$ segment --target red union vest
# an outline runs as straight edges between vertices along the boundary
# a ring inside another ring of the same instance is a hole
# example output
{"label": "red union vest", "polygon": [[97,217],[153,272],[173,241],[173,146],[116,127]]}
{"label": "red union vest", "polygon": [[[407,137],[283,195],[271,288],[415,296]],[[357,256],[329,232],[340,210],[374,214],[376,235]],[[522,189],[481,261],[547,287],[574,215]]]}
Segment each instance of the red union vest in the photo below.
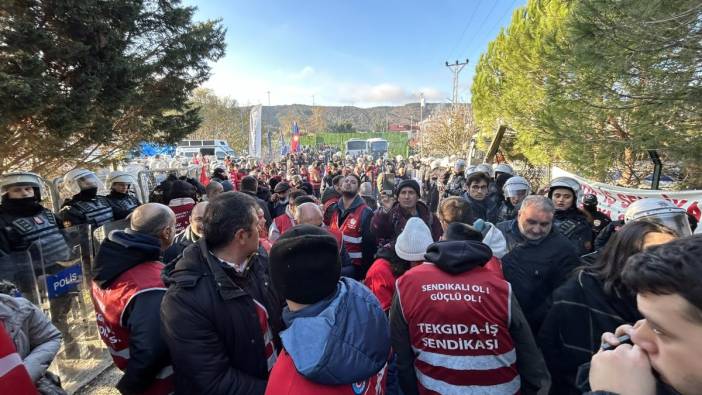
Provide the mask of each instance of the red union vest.
{"label": "red union vest", "polygon": [[13,341],[5,328],[4,323],[0,320],[0,393],[5,394],[28,395],[36,395],[38,393],[26,368],[21,357],[17,352]]}
{"label": "red union vest", "polygon": [[340,234],[344,245],[354,265],[361,266],[362,264],[362,214],[367,207],[365,204],[361,204],[345,217],[343,224],[339,225],[339,216],[340,212],[337,208],[333,212],[329,226],[329,230],[333,233]]}
{"label": "red union vest", "polygon": [[[93,281],[92,286],[92,297],[95,309],[100,336],[107,346],[115,364],[122,372],[126,369],[129,359],[129,329],[122,323],[122,314],[132,299],[139,294],[152,291],[167,291],[160,277],[164,265],[159,262],[147,262],[136,266],[124,272],[106,289],[102,289]],[[144,394],[154,395],[170,393],[174,391],[172,377],[173,371],[172,366],[167,366],[156,375],[156,379],[148,390]]]}
{"label": "red union vest", "polygon": [[511,285],[485,268],[479,267],[463,273],[454,275],[444,272],[431,263],[425,263],[410,270],[397,280],[397,291],[402,312],[408,325],[411,343],[417,357],[414,364],[420,394],[453,393],[518,394],[520,390],[520,379],[516,366],[516,354],[509,330]]}

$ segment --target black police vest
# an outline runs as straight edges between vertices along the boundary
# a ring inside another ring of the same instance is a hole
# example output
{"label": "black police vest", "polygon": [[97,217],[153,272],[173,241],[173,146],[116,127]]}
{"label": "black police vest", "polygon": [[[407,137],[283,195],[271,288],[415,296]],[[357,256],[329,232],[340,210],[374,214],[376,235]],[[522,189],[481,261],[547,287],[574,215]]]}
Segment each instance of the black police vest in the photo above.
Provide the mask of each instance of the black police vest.
{"label": "black police vest", "polygon": [[130,195],[126,195],[128,196],[122,197],[107,196],[105,197],[109,204],[113,209],[113,216],[117,217],[117,213],[121,213],[125,215],[125,216],[132,212],[140,204],[137,198]]}
{"label": "black police vest", "polygon": [[67,243],[58,227],[54,214],[48,211],[44,211],[32,217],[23,217],[12,220],[6,224],[6,231],[16,234],[18,243],[12,246],[13,250],[18,251],[23,251],[28,249],[33,243],[37,242],[40,247],[43,258],[48,261],[65,260],[69,259],[70,253]]}
{"label": "black police vest", "polygon": [[75,201],[70,204],[76,211],[87,219],[87,223],[89,223],[95,227],[98,227],[113,220],[113,212],[111,207],[106,198],[101,195],[90,201]]}

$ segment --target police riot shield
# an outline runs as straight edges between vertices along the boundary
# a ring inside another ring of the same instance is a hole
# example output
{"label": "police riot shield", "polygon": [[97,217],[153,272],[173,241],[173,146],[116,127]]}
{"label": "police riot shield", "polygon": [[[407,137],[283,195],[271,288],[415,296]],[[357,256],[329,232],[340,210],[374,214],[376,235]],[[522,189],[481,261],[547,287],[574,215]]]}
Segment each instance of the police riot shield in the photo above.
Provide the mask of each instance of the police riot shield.
{"label": "police riot shield", "polygon": [[137,177],[137,181],[139,185],[139,193],[146,198],[143,202],[145,203],[151,201],[152,192],[171,174],[175,175],[177,177],[185,176],[186,177],[198,180],[200,172],[201,166],[192,165],[187,167],[146,170],[139,171]]}
{"label": "police riot shield", "polygon": [[51,367],[52,371],[60,375],[64,389],[70,393],[92,379],[107,366],[111,361],[99,336],[90,290],[92,266],[92,231],[90,225],[80,225],[62,230],[62,234],[66,243],[67,256],[48,256],[41,253],[31,256],[35,269],[40,297],[52,322],[63,335],[62,346]]}
{"label": "police riot shield", "polygon": [[93,230],[92,235],[92,255],[93,257],[97,255],[99,247],[103,240],[107,238],[110,233],[115,230],[123,230],[129,227],[129,222],[126,218],[121,220],[119,220],[106,223],[99,227]]}
{"label": "police riot shield", "polygon": [[32,256],[36,254],[37,245],[32,245],[28,250],[0,256],[0,293],[4,293],[13,296],[26,298],[36,305],[47,309],[48,305],[41,306],[43,301],[40,297],[35,268],[33,265]]}

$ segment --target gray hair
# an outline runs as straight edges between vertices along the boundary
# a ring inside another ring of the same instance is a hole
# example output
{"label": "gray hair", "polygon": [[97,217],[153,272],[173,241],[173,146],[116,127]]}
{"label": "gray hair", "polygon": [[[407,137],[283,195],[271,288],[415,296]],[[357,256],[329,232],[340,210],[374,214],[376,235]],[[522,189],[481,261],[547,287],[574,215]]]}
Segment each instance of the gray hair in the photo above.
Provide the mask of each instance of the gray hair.
{"label": "gray hair", "polygon": [[529,195],[522,201],[521,206],[522,210],[529,207],[534,206],[536,209],[553,214],[555,211],[555,207],[551,199],[544,196],[538,195]]}

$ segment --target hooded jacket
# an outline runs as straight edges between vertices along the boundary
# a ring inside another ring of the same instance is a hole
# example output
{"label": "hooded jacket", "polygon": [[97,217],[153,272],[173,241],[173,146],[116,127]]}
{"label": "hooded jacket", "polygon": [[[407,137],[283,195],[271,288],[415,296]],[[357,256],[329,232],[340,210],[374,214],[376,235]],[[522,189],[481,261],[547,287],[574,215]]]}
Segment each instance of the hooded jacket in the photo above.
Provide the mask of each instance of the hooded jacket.
{"label": "hooded jacket", "polygon": [[578,257],[575,252],[572,243],[553,228],[549,234],[538,240],[529,240],[523,237],[518,227],[517,219],[496,224],[497,228],[502,232],[506,239],[508,252],[502,259],[504,276],[512,284],[514,293],[522,308],[534,332],[537,332],[547,313],[553,291],[565,282],[579,264]]}
{"label": "hooded jacket", "polygon": [[22,362],[34,383],[42,379],[58,352],[61,345],[62,335],[42,311],[28,300],[24,298],[0,294],[0,322],[13,342]]}
{"label": "hooded jacket", "polygon": [[[527,321],[523,314],[515,297],[512,293],[509,299],[509,331],[516,353],[516,362],[521,381],[521,391],[525,394],[534,394],[549,387],[550,377],[541,353],[537,347]],[[401,281],[415,276],[420,279],[426,276],[425,272],[438,270],[453,275],[459,275],[483,266],[493,257],[490,248],[482,242],[472,241],[440,241],[429,246],[425,255],[427,262],[408,271],[398,282],[398,289]],[[390,317],[393,349],[397,352],[397,359],[400,382],[404,394],[419,394],[419,389],[415,361],[417,354],[412,346],[412,338],[409,327],[418,323],[407,323],[400,296],[396,293],[390,313]],[[476,277],[488,275],[486,271],[481,270],[475,272]],[[497,281],[504,281],[496,277]]]}
{"label": "hooded jacket", "polygon": [[[159,309],[165,292],[158,290],[148,292],[138,293],[125,308],[122,320],[130,331],[129,348],[129,362],[124,375],[116,385],[121,392],[130,393],[143,391],[151,384],[159,371],[170,364],[169,353],[160,331]],[[93,265],[93,281],[100,289],[108,289],[117,278],[125,272],[143,263],[160,261],[160,242],[156,237],[128,230],[111,232],[101,245]]]}
{"label": "hooded jacket", "polygon": [[481,219],[487,222],[496,223],[500,208],[493,195],[487,195],[481,202],[471,197],[468,192],[464,192],[461,196],[468,202],[472,210],[473,216],[476,219]]}
{"label": "hooded jacket", "polygon": [[181,257],[170,264],[173,269],[166,276],[165,282],[168,288],[161,307],[162,334],[171,351],[175,375],[176,394],[262,394],[265,390],[269,370],[266,358],[266,346],[269,342],[264,336],[261,323],[263,310],[268,318],[266,322],[272,333],[274,345],[281,325],[280,316],[282,300],[273,289],[268,272],[268,263],[258,254],[252,255],[243,274],[239,275],[229,266],[221,262],[210,253],[205,238],[201,238],[198,242],[186,248]]}
{"label": "hooded jacket", "polygon": [[[369,290],[354,280],[342,277],[334,294],[330,297],[296,312],[284,309],[283,318],[288,329],[280,333],[284,350],[272,371],[266,391],[267,394],[338,394],[383,393],[384,387],[382,379],[390,353],[390,337],[388,321],[378,302]],[[371,391],[359,391],[360,387]]]}

